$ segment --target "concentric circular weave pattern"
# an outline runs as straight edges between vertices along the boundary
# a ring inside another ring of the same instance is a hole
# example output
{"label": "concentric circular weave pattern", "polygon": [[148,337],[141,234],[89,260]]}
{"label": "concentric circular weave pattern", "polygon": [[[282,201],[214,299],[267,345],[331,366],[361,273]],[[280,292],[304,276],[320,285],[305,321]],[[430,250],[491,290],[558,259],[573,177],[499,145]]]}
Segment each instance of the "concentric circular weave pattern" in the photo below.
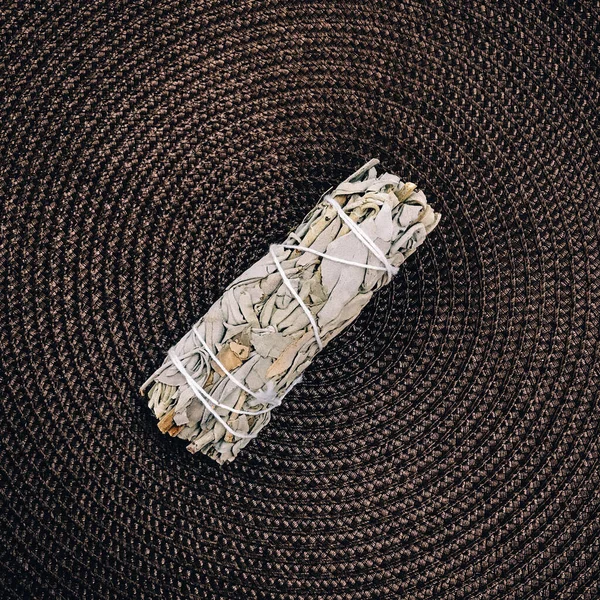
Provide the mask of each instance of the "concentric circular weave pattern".
{"label": "concentric circular weave pattern", "polygon": [[[2,35],[0,306],[2,428],[1,593],[1,598],[267,598],[271,599],[490,598],[598,598],[600,565],[599,385],[599,273],[598,67],[599,15],[597,3],[455,5],[442,2],[85,2],[2,7]],[[297,223],[323,193],[374,155],[386,170],[418,184],[443,217],[440,226],[347,332],[326,347],[259,437],[231,464],[221,468],[206,457],[186,453],[184,443],[162,435],[137,388],[231,280]]]}

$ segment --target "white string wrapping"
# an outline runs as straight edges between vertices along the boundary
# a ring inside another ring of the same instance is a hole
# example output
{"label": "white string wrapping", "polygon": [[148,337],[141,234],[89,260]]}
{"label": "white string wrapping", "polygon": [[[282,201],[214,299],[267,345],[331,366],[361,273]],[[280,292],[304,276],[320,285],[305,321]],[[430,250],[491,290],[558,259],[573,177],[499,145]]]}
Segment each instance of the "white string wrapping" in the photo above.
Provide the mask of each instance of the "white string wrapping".
{"label": "white string wrapping", "polygon": [[214,410],[208,401],[212,401],[217,406],[226,408],[229,410],[234,410],[226,406],[220,404],[213,399],[206,391],[202,389],[188,372],[183,364],[172,349],[167,353],[173,364],[181,373],[190,387],[194,392],[197,398],[203,403],[206,408],[225,429],[232,435],[246,439],[254,438],[258,434],[246,434],[232,429],[222,417]]}
{"label": "white string wrapping", "polygon": [[172,346],[163,363],[139,389],[143,395],[148,386],[148,406],[159,420],[158,429],[189,442],[187,448],[191,453],[202,452],[220,464],[232,461],[271,419],[271,412],[301,379],[302,375],[316,353],[351,323],[378,289],[392,280],[401,265],[437,225],[441,217],[427,202],[425,195],[412,183],[403,183],[397,175],[377,172],[378,159],[372,158],[338,185],[325,191],[316,207],[281,244],[272,244],[264,257],[236,278],[207,312],[177,344]]}
{"label": "white string wrapping", "polygon": [[384,264],[390,280],[398,273],[399,268],[394,266],[388,261],[386,256],[381,250],[357,225],[344,211],[338,202],[333,199],[330,195],[326,195],[325,200],[334,207],[339,216],[342,220],[375,256]]}

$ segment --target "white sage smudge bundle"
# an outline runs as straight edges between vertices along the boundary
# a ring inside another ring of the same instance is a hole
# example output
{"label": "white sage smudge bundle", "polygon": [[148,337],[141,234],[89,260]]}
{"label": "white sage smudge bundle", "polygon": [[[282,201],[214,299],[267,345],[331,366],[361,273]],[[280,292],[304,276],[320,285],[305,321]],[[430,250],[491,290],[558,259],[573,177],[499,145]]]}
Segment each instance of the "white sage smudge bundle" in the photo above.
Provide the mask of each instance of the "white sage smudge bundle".
{"label": "white sage smudge bundle", "polygon": [[163,364],[142,386],[141,392],[148,394],[150,407],[158,419],[158,429],[190,442],[186,449],[193,453],[201,451],[221,464],[231,460],[270,422],[271,412],[297,383],[315,355],[355,320],[374,292],[390,281],[405,260],[437,225],[441,216],[427,204],[426,196],[411,183],[403,183],[396,175],[385,173],[378,176],[375,166],[380,160],[372,159],[322,198],[283,243],[272,245],[268,253],[233,281],[208,311],[169,352]]}

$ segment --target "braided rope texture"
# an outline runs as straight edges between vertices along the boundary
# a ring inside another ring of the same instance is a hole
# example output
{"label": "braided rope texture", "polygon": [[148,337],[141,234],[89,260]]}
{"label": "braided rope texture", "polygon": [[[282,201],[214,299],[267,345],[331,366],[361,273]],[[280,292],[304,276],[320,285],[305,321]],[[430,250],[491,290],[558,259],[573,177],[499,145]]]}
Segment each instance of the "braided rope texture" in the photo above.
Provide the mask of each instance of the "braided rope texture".
{"label": "braided rope texture", "polygon": [[[0,536],[1,598],[320,599],[596,598],[600,595],[599,348],[599,198],[598,139],[600,8],[597,2],[340,1],[52,1],[1,5],[0,126],[0,313],[2,432]],[[386,170],[419,184],[445,221],[344,334],[319,355],[259,439],[233,464],[223,467],[159,433],[138,388],[171,346],[238,275],[302,218],[324,191],[374,155]]]}

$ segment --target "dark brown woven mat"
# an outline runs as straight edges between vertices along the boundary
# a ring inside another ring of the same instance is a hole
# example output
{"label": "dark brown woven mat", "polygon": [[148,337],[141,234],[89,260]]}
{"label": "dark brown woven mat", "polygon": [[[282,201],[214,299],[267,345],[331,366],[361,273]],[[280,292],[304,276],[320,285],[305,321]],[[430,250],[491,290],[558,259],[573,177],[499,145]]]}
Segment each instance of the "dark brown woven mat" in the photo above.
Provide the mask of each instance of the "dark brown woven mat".
{"label": "dark brown woven mat", "polygon": [[[5,3],[1,9],[0,75],[1,223],[0,254],[1,426],[0,594],[1,598],[212,598],[317,599],[598,598],[600,565],[599,380],[599,202],[598,136],[600,11],[597,2],[519,3],[371,2],[85,2]],[[374,155],[387,170],[419,184],[444,220],[390,286],[381,291],[356,323],[321,354],[264,432],[228,467],[185,451],[185,444],[160,434],[138,388],[179,338],[236,276],[300,221],[322,193]]]}

